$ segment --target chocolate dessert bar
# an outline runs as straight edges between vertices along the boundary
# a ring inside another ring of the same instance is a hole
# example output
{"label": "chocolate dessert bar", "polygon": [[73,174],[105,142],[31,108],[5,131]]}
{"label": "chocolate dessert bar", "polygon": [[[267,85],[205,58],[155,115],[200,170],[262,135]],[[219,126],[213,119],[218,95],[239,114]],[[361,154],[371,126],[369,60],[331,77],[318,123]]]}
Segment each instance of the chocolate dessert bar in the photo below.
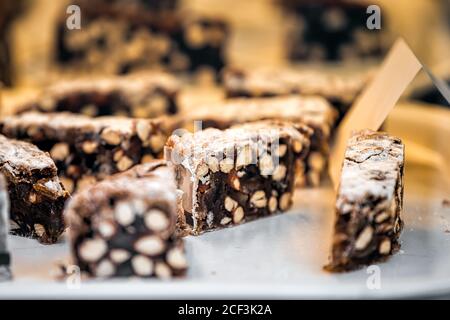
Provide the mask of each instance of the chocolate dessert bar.
{"label": "chocolate dessert bar", "polygon": [[175,233],[177,214],[177,192],[173,170],[167,166],[164,161],[155,161],[143,165],[139,165],[124,173],[117,174],[74,195],[67,207],[67,222],[70,227],[69,235],[72,254],[74,261],[82,271],[93,277],[122,277],[133,276],[167,278],[184,275],[187,267],[183,242]]}
{"label": "chocolate dessert bar", "polygon": [[7,189],[7,185],[3,175],[0,174],[0,282],[7,280],[11,278],[10,265],[10,255],[8,250],[7,237],[9,230],[9,198]]}
{"label": "chocolate dessert bar", "polygon": [[225,64],[225,52],[228,35],[228,24],[219,17],[201,16],[187,12],[177,12],[173,10],[155,10],[141,1],[135,1],[131,4],[123,1],[87,0],[78,0],[73,3],[79,5],[83,16],[83,27],[78,30],[69,30],[66,26],[66,15],[62,16],[57,27],[56,59],[59,64],[65,67],[69,66],[88,71],[93,69],[110,74],[125,74],[138,70],[157,68],[177,72],[195,71],[201,68],[206,67],[218,72]]}
{"label": "chocolate dessert bar", "polygon": [[320,184],[321,178],[325,171],[328,157],[330,139],[333,131],[336,117],[336,112],[324,98],[311,96],[307,97],[291,96],[286,97],[241,99],[229,99],[225,101],[201,106],[187,112],[183,115],[187,128],[190,130],[195,121],[202,121],[202,128],[214,127],[221,129],[225,129],[231,126],[248,122],[271,119],[286,120],[295,123],[306,125],[312,129],[311,144],[310,152],[306,156],[306,161],[298,161],[298,176],[296,180],[296,185],[301,186],[305,185],[310,186],[316,186]]}
{"label": "chocolate dessert bar", "polygon": [[11,232],[17,235],[36,238],[41,242],[47,244],[56,242],[64,230],[63,210],[65,202],[69,195],[58,178],[56,165],[47,153],[40,150],[35,146],[26,142],[9,139],[0,134],[0,171],[6,178],[10,202],[10,218],[12,222]]}
{"label": "chocolate dessert bar", "polygon": [[60,81],[44,90],[39,97],[17,108],[16,112],[34,111],[47,112],[60,112],[65,111],[93,116],[117,115],[146,118],[176,113],[178,109],[176,100],[180,85],[176,78],[168,73],[155,72],[124,76],[113,76],[105,78],[94,78]]}
{"label": "chocolate dessert bar", "polygon": [[290,22],[287,28],[286,41],[288,59],[299,61],[327,61],[331,62],[342,61],[353,61],[371,58],[376,59],[382,57],[387,50],[386,42],[389,36],[386,32],[386,19],[384,15],[379,29],[369,29],[367,23],[369,15],[367,9],[372,3],[368,1],[328,0],[277,0],[281,4],[286,15],[285,20]]}
{"label": "chocolate dessert bar", "polygon": [[401,216],[403,201],[404,146],[400,140],[385,133],[366,130],[354,134],[349,140],[345,154],[340,183],[336,204],[336,219],[330,263],[325,269],[333,272],[346,271],[387,259],[400,248],[399,238],[403,225]]}
{"label": "chocolate dessert bar", "polygon": [[165,130],[164,119],[137,119],[121,117],[100,117],[94,118],[68,113],[46,113],[29,112],[0,119],[0,132],[9,137],[30,141],[38,146],[41,150],[48,151],[58,167],[60,177],[67,189],[71,191],[95,182],[115,173],[124,171],[136,164],[142,163],[162,155],[163,147],[167,137]]}
{"label": "chocolate dessert bar", "polygon": [[[172,135],[166,143],[165,158],[174,165],[178,187],[183,191],[184,225],[186,232],[195,235],[208,231],[241,223],[287,210],[291,207],[294,182],[295,159],[307,153],[309,145],[309,137],[287,123],[278,122],[273,124],[265,123],[263,125],[259,123],[249,124],[244,127],[221,130],[210,128],[193,134],[186,132],[180,136]],[[308,127],[303,128],[308,132]]]}
{"label": "chocolate dessert bar", "polygon": [[362,90],[371,76],[371,72],[343,76],[341,75],[322,73],[315,71],[310,71],[280,68],[263,68],[248,70],[240,68],[230,68],[225,71],[223,77],[227,97],[265,97],[284,96],[293,94],[310,95],[317,95],[326,98],[339,112],[341,118],[344,115],[355,99]]}

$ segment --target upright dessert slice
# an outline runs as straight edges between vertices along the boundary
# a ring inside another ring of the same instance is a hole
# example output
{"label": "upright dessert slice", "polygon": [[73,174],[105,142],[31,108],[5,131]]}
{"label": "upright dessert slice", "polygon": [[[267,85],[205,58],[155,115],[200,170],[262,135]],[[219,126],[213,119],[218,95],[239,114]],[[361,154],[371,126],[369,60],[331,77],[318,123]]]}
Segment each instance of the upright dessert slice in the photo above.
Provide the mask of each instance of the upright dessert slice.
{"label": "upright dessert slice", "polygon": [[175,77],[167,73],[157,72],[146,73],[126,76],[112,76],[105,78],[82,78],[74,80],[60,81],[44,90],[40,96],[18,107],[16,112],[21,112],[33,110],[43,112],[60,112],[65,111],[84,114],[90,116],[121,115],[135,117],[154,117],[166,114],[172,114],[178,111],[176,100],[180,85]]}
{"label": "upright dessert slice", "polygon": [[120,117],[102,117],[94,118],[68,113],[46,113],[28,112],[18,115],[11,116],[0,120],[0,132],[9,137],[27,140],[35,144],[41,149],[50,153],[58,168],[61,178],[67,189],[71,191],[102,179],[114,173],[125,171],[134,165],[162,155],[163,147],[167,137],[163,119],[135,119]]}
{"label": "upright dessert slice", "polygon": [[185,220],[184,227],[189,233],[196,235],[206,231],[237,224],[281,211],[286,211],[291,206],[294,183],[295,160],[309,148],[308,128],[305,127],[305,135],[295,128],[290,123],[280,123],[249,124],[241,128],[231,128],[223,131],[211,128],[195,133],[186,133],[181,136],[174,135],[169,138],[165,150],[165,156],[175,167],[178,186],[183,192],[183,207],[186,215],[179,220]]}
{"label": "upright dessert slice", "polygon": [[67,220],[70,227],[70,241],[73,259],[83,272],[95,277],[116,277],[133,276],[167,278],[184,275],[187,265],[182,240],[177,237],[175,233],[177,214],[177,191],[172,168],[167,167],[164,161],[157,161],[137,166],[125,173],[117,174],[76,194],[67,206]]}
{"label": "upright dessert slice", "polygon": [[345,155],[340,184],[336,204],[336,220],[330,264],[325,268],[331,271],[345,271],[386,259],[390,255],[394,253],[400,246],[398,239],[403,226],[401,215],[403,199],[404,146],[400,140],[385,133],[366,130],[357,133],[350,138]]}
{"label": "upright dessert slice", "polygon": [[224,84],[227,97],[265,97],[284,96],[292,94],[311,95],[321,96],[325,98],[338,110],[341,117],[342,117],[368,81],[370,73],[365,74],[341,75],[321,73],[316,71],[310,71],[278,68],[274,69],[260,68],[251,70],[234,68],[227,70],[224,74]]}
{"label": "upright dessert slice", "polygon": [[187,128],[190,129],[196,120],[201,120],[203,128],[212,127],[224,129],[236,124],[269,119],[286,120],[294,123],[305,124],[313,130],[311,138],[311,148],[306,161],[300,161],[296,164],[299,169],[299,177],[296,181],[296,185],[316,186],[320,184],[321,177],[326,170],[330,141],[336,118],[336,113],[331,106],[324,98],[318,97],[310,97],[288,96],[288,97],[240,99],[231,99],[213,104],[200,106],[193,110],[191,110],[183,116]]}
{"label": "upright dessert slice", "polygon": [[0,282],[6,280],[10,279],[11,275],[10,270],[10,257],[8,249],[7,241],[7,237],[9,229],[9,200],[6,181],[5,182],[4,176],[0,174]]}
{"label": "upright dessert slice", "polygon": [[29,143],[10,139],[0,135],[0,170],[7,180],[9,197],[11,206],[10,211],[10,218],[12,222],[11,232],[18,235],[37,238],[41,243],[55,243],[64,230],[63,210],[65,201],[69,196],[57,176],[57,167],[47,153],[40,150],[35,146]]}

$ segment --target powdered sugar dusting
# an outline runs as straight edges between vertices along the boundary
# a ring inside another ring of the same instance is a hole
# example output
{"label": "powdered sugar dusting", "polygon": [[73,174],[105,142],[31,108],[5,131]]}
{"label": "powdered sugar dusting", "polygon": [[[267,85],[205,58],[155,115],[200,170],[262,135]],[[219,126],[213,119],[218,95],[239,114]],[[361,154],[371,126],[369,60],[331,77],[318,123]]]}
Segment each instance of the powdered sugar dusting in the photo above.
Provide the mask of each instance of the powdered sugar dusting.
{"label": "powdered sugar dusting", "polygon": [[356,201],[367,195],[373,195],[390,200],[394,197],[395,188],[403,166],[404,160],[404,146],[399,139],[395,138],[383,133],[375,132],[366,130],[356,134],[349,139],[342,171],[339,195],[344,197],[350,201]]}

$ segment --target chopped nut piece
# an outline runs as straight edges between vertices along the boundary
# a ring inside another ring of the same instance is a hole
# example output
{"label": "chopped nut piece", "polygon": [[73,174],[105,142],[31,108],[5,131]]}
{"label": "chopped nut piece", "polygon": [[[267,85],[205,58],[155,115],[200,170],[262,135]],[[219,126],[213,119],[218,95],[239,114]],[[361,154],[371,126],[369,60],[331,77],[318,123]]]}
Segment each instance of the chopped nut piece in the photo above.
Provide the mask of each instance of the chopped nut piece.
{"label": "chopped nut piece", "polygon": [[355,243],[355,249],[358,250],[362,250],[366,248],[368,246],[372,239],[373,233],[373,228],[370,226],[368,226],[364,228],[359,235]]}
{"label": "chopped nut piece", "polygon": [[54,161],[62,161],[66,159],[69,154],[69,147],[67,143],[56,143],[52,148],[50,151],[50,155]]}
{"label": "chopped nut piece", "polygon": [[117,163],[116,165],[119,171],[124,171],[128,169],[134,164],[133,160],[126,156],[123,156]]}
{"label": "chopped nut piece", "polygon": [[168,101],[165,96],[161,95],[157,94],[159,95],[153,95],[152,99],[150,102],[150,110],[151,110],[153,114],[163,114],[167,111],[168,107]]}
{"label": "chopped nut piece", "polygon": [[285,178],[287,169],[286,168],[285,166],[280,164],[275,169],[272,175],[273,180],[278,181],[280,181]]}
{"label": "chopped nut piece", "polygon": [[236,176],[231,176],[230,179],[231,185],[234,189],[239,191],[240,189],[240,181],[238,177]]}
{"label": "chopped nut piece", "polygon": [[219,171],[219,162],[217,158],[215,157],[210,156],[209,158],[208,156],[208,165],[210,170],[214,173],[218,171]]}
{"label": "chopped nut piece", "polygon": [[158,278],[163,279],[170,279],[172,276],[172,272],[171,270],[166,264],[162,262],[158,262],[155,267],[155,273]]}
{"label": "chopped nut piece", "polygon": [[325,160],[323,156],[318,152],[311,152],[309,156],[308,157],[308,163],[310,167],[314,169],[314,171],[316,171],[321,172],[325,166]]}
{"label": "chopped nut piece", "polygon": [[35,204],[33,203],[37,203],[38,197],[36,193],[32,191],[29,193],[28,200],[29,202]]}
{"label": "chopped nut piece", "polygon": [[63,176],[59,178],[64,187],[67,191],[67,192],[72,193],[74,189],[74,183],[72,179]]}
{"label": "chopped nut piece", "polygon": [[239,151],[236,161],[236,169],[238,170],[250,164],[252,164],[253,160],[253,156],[252,152],[251,147],[247,145]]}
{"label": "chopped nut piece", "polygon": [[116,131],[106,128],[101,134],[101,138],[106,142],[111,145],[119,145],[121,141],[121,139],[120,134]]}
{"label": "chopped nut piece", "polygon": [[233,221],[235,224],[239,223],[243,220],[244,216],[244,211],[242,207],[239,207],[235,209],[233,213]]}
{"label": "chopped nut piece", "polygon": [[274,212],[277,210],[277,198],[274,196],[272,196],[269,201],[269,211],[273,213]]}
{"label": "chopped nut piece", "polygon": [[156,135],[151,135],[149,141],[151,147],[155,153],[156,153],[160,152],[163,148],[167,138],[162,135],[158,134]]}
{"label": "chopped nut piece", "polygon": [[287,146],[283,144],[279,145],[277,150],[276,155],[280,158],[281,158],[286,154],[287,150]]}
{"label": "chopped nut piece", "polygon": [[153,261],[147,257],[142,255],[138,255],[134,257],[133,257],[131,261],[132,267],[136,275],[141,276],[150,276],[153,272]]}
{"label": "chopped nut piece", "polygon": [[97,115],[98,111],[95,105],[89,105],[85,106],[80,109],[80,113],[85,115],[88,116],[93,117]]}
{"label": "chopped nut piece", "polygon": [[182,269],[186,268],[187,264],[187,263],[184,252],[180,249],[178,248],[174,248],[169,251],[166,256],[168,264],[174,268],[178,269]]}
{"label": "chopped nut piece", "polygon": [[45,98],[41,99],[40,104],[43,110],[47,111],[51,111],[55,108],[56,102],[53,98],[47,97],[43,97]]}
{"label": "chopped nut piece", "polygon": [[375,222],[377,223],[381,223],[388,219],[390,217],[388,213],[384,212],[382,212],[375,217]]}
{"label": "chopped nut piece", "polygon": [[98,143],[94,141],[85,141],[82,145],[82,149],[85,153],[90,154],[94,153],[97,149],[98,145]]}
{"label": "chopped nut piece", "polygon": [[170,223],[169,219],[166,217],[165,213],[158,209],[152,209],[146,213],[144,218],[144,222],[147,228],[154,231],[159,232],[165,230],[169,227]]}
{"label": "chopped nut piece", "polygon": [[220,170],[225,173],[229,173],[234,167],[234,162],[232,158],[224,158],[220,163]]}
{"label": "chopped nut piece", "polygon": [[74,178],[79,177],[80,177],[81,171],[79,166],[75,165],[70,165],[67,167],[66,174],[69,176]]}
{"label": "chopped nut piece", "polygon": [[103,259],[105,260],[100,261],[97,266],[95,270],[96,276],[101,277],[109,277],[113,275],[115,271],[115,266],[107,259]]}
{"label": "chopped nut piece", "polygon": [[151,162],[155,160],[156,159],[152,156],[147,154],[148,155],[144,155],[141,159],[141,164],[143,164]]}
{"label": "chopped nut piece", "polygon": [[292,195],[290,193],[286,193],[282,195],[279,201],[279,206],[282,211],[286,210],[290,207],[292,199]]}
{"label": "chopped nut piece", "polygon": [[77,189],[80,190],[81,190],[91,185],[95,184],[97,180],[96,179],[95,177],[86,175],[87,176],[83,176],[81,179],[77,181]]}
{"label": "chopped nut piece", "polygon": [[143,120],[137,122],[136,127],[137,134],[141,141],[147,141],[151,131],[151,128],[149,123]]}
{"label": "chopped nut piece", "polygon": [[379,253],[383,255],[386,255],[390,253],[391,249],[391,241],[389,239],[385,239],[380,243],[379,248]]}
{"label": "chopped nut piece", "polygon": [[232,221],[233,220],[229,217],[223,217],[220,222],[221,225],[226,225]]}
{"label": "chopped nut piece", "polygon": [[135,219],[135,213],[132,207],[126,202],[120,202],[116,205],[115,210],[115,217],[118,223],[123,226],[127,226],[133,223]]}
{"label": "chopped nut piece", "polygon": [[116,227],[114,223],[110,221],[106,220],[99,222],[97,229],[98,229],[98,231],[103,238],[108,239],[114,235],[116,231]]}
{"label": "chopped nut piece", "polygon": [[120,149],[116,151],[115,151],[113,155],[113,160],[117,162],[123,157],[124,153],[125,152],[121,149]]}
{"label": "chopped nut piece", "polygon": [[86,240],[80,245],[79,250],[79,255],[84,261],[89,262],[95,262],[99,260],[106,252],[107,250],[107,246],[105,241],[99,238],[94,238],[96,239],[90,239]]}
{"label": "chopped nut piece", "polygon": [[144,236],[137,240],[134,247],[136,251],[143,254],[152,256],[155,255],[159,254],[164,250],[165,246],[163,242],[159,237],[150,235],[152,236]]}
{"label": "chopped nut piece", "polygon": [[299,153],[302,151],[303,147],[302,142],[298,140],[295,140],[293,144],[293,148],[294,152]]}
{"label": "chopped nut piece", "polygon": [[192,25],[188,27],[185,33],[185,39],[188,44],[192,47],[195,48],[199,48],[203,46],[206,40],[204,31],[202,29],[200,25],[196,24],[192,24]]}
{"label": "chopped nut piece", "polygon": [[110,253],[110,257],[113,262],[117,264],[120,264],[128,260],[131,256],[130,252],[126,251],[128,250],[120,249],[112,249]]}
{"label": "chopped nut piece", "polygon": [[268,175],[272,173],[274,169],[274,166],[272,157],[268,154],[266,153],[261,157],[259,161],[259,165],[260,171],[262,175]]}
{"label": "chopped nut piece", "polygon": [[36,233],[36,234],[38,237],[42,237],[45,233],[45,229],[43,225],[41,224],[34,224],[34,229]]}
{"label": "chopped nut piece", "polygon": [[225,209],[230,212],[232,212],[238,205],[238,203],[234,200],[228,196],[226,196],[225,199]]}
{"label": "chopped nut piece", "polygon": [[250,199],[250,201],[254,206],[258,208],[262,208],[266,206],[267,204],[267,199],[264,191],[263,190],[259,190],[254,193]]}

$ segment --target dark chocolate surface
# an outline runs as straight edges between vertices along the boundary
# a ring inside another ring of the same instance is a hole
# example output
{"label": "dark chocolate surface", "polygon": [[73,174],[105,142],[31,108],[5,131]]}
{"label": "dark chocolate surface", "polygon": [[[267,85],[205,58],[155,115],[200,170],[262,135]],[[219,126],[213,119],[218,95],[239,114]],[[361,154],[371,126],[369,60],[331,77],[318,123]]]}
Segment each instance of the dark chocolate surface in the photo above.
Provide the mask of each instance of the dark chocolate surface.
{"label": "dark chocolate surface", "polygon": [[69,196],[57,176],[57,168],[53,161],[48,154],[40,150],[32,144],[7,138],[0,135],[0,169],[7,181],[11,207],[10,218],[14,222],[10,232],[18,235],[37,238],[41,243],[55,243],[65,228],[62,213],[65,201]]}
{"label": "dark chocolate surface", "polygon": [[184,275],[187,267],[182,240],[176,236],[177,202],[177,194],[173,172],[163,161],[158,161],[137,166],[126,172],[115,175],[76,194],[67,206],[67,219],[70,226],[70,238],[73,257],[82,270],[90,276],[101,277],[126,277],[133,276],[167,278]]}
{"label": "dark chocolate surface", "polygon": [[58,167],[59,174],[67,188],[71,191],[104,178],[117,172],[122,172],[135,165],[157,157],[161,154],[167,136],[164,119],[135,119],[120,117],[102,117],[92,118],[85,116],[68,113],[46,113],[29,112],[0,119],[0,131],[7,136],[32,142],[41,149],[49,152]]}

